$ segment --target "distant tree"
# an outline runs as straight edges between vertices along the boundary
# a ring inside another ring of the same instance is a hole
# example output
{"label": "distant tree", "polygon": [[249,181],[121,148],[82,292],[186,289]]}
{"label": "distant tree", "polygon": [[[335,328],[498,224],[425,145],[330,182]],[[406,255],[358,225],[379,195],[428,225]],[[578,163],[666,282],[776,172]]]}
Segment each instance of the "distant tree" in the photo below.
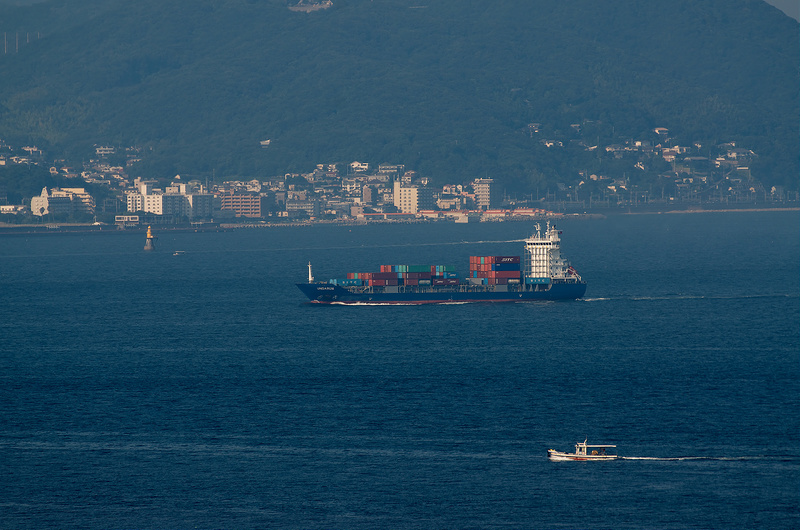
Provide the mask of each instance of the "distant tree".
{"label": "distant tree", "polygon": [[30,200],[31,196],[39,195],[44,187],[50,188],[62,185],[67,180],[60,176],[55,176],[50,173],[48,168],[39,165],[25,164],[8,164],[0,167],[0,183],[6,187],[9,204],[20,204],[25,200]]}
{"label": "distant tree", "polygon": [[308,190],[314,187],[308,182],[308,180],[301,176],[293,176],[286,179],[286,186],[289,190],[289,186],[294,186],[294,190]]}

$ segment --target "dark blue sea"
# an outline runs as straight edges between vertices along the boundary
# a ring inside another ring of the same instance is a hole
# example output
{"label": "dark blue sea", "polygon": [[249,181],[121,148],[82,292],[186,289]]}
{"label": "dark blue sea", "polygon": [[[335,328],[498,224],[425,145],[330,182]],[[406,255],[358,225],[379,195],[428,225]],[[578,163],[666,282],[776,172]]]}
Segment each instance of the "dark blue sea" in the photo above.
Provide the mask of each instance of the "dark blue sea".
{"label": "dark blue sea", "polygon": [[[0,529],[92,529],[125,528],[438,529],[641,528],[788,529],[800,527],[800,218],[799,212],[737,212],[622,216],[561,220],[562,251],[589,284],[585,300],[529,304],[354,307],[308,305],[294,283],[305,281],[310,260],[318,280],[378,269],[380,264],[451,264],[465,274],[470,255],[518,255],[532,223],[285,227],[205,233],[162,231],[156,252],[143,252],[144,234],[125,232],[74,235],[0,236]],[[589,442],[615,444],[624,459],[608,462],[550,462],[546,449],[571,450],[587,437]]]}

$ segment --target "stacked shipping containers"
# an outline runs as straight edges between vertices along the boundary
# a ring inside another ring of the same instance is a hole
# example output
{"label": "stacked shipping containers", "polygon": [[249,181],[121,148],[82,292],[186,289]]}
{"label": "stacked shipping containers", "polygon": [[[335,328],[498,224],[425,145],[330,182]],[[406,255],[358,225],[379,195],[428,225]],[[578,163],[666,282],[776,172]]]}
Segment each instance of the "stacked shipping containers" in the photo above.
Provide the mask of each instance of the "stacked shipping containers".
{"label": "stacked shipping containers", "polygon": [[362,273],[347,273],[347,279],[333,279],[328,282],[342,286],[391,286],[406,285],[410,286],[425,285],[458,285],[459,281],[453,266],[433,265],[380,265],[380,272]]}
{"label": "stacked shipping containers", "polygon": [[520,256],[471,256],[469,274],[470,282],[474,284],[493,285],[519,284],[521,278],[520,261]]}
{"label": "stacked shipping containers", "polygon": [[[460,282],[453,266],[433,265],[380,265],[380,272],[356,273],[348,273],[346,279],[331,279],[330,283],[346,287],[353,286],[406,286],[429,285],[440,286],[451,285],[456,287]],[[521,280],[521,261],[519,256],[471,256],[468,276],[470,283],[482,285],[499,285],[518,284]]]}

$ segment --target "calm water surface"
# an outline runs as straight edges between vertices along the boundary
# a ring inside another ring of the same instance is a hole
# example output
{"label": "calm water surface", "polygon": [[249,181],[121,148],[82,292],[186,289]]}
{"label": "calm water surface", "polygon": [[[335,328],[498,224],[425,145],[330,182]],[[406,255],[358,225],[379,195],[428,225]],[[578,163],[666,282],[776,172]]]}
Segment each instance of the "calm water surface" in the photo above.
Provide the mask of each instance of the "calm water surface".
{"label": "calm water surface", "polygon": [[[795,212],[634,216],[561,221],[564,253],[589,284],[585,301],[551,303],[412,307],[324,307],[307,304],[293,283],[305,281],[309,259],[319,280],[377,269],[380,264],[452,264],[465,274],[470,255],[519,254],[530,223],[277,228],[205,234],[161,232],[157,252],[144,253],[142,233],[126,233],[0,238],[0,528],[707,528],[798,528],[800,492],[800,216]],[[547,461],[546,449],[568,450],[588,436],[590,442],[618,444],[623,461],[587,463]]]}

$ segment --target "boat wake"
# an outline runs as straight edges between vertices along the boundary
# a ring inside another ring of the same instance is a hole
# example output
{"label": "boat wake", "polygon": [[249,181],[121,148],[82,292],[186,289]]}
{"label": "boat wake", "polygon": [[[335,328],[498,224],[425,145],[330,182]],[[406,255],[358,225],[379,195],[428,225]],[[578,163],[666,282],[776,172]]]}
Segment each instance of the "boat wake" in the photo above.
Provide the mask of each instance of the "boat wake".
{"label": "boat wake", "polygon": [[327,304],[330,305],[344,306],[363,307],[374,307],[376,306],[385,307],[414,306],[421,305],[417,303],[405,302],[340,302],[334,301]]}
{"label": "boat wake", "polygon": [[749,299],[784,298],[790,298],[797,297],[798,294],[778,293],[772,294],[756,294],[752,295],[744,294],[720,295],[699,295],[669,294],[661,296],[639,296],[621,297],[634,301],[650,301],[673,300],[726,300]]}
{"label": "boat wake", "polygon": [[750,299],[789,298],[797,298],[798,294],[780,293],[773,294],[745,295],[740,294],[732,295],[693,295],[671,294],[660,296],[628,296],[608,297],[584,298],[579,301],[583,302],[595,302],[618,301],[622,300],[638,302],[661,301],[692,300],[727,300]]}
{"label": "boat wake", "polygon": [[749,456],[727,457],[697,456],[671,457],[644,457],[624,456],[618,458],[621,460],[636,460],[659,461],[743,461],[776,460],[788,460],[792,461],[800,459],[798,456],[782,455],[776,455],[772,456]]}

